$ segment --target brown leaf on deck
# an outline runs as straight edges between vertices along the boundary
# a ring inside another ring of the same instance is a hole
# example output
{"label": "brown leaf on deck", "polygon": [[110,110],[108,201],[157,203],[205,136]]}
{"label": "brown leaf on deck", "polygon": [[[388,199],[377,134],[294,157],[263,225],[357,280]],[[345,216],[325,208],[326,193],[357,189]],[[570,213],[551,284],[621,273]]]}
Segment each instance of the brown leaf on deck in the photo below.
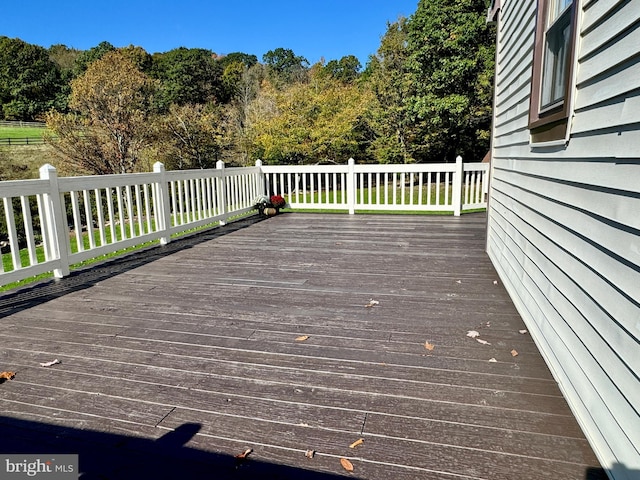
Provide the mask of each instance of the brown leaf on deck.
{"label": "brown leaf on deck", "polygon": [[519,355],[518,353],[514,348],[511,352],[511,354],[514,358],[515,357]]}
{"label": "brown leaf on deck", "polygon": [[353,472],[354,470],[353,464],[348,460],[345,458],[341,458],[340,461],[341,464],[344,469],[349,472]]}
{"label": "brown leaf on deck", "polygon": [[4,371],[0,373],[0,383],[2,383],[7,380],[12,380],[15,376],[15,372],[9,371]]}
{"label": "brown leaf on deck", "polygon": [[313,458],[315,454],[315,450],[307,450],[305,454],[305,457],[311,459]]}
{"label": "brown leaf on deck", "polygon": [[372,299],[371,298],[369,302],[366,306],[365,304],[365,308],[370,308],[379,305],[379,301]]}
{"label": "brown leaf on deck", "polygon": [[243,460],[247,458],[253,451],[253,449],[249,448],[243,452],[235,456],[235,458],[239,460]]}
{"label": "brown leaf on deck", "polygon": [[425,345],[425,349],[429,351],[433,351],[435,347],[435,345],[430,343],[431,342],[426,341],[424,347]]}
{"label": "brown leaf on deck", "polygon": [[309,339],[310,337],[307,335],[302,335],[304,336],[300,336],[295,339],[298,342],[303,342]]}
{"label": "brown leaf on deck", "polygon": [[484,345],[491,345],[491,343],[485,340],[478,338],[476,338],[476,341]]}
{"label": "brown leaf on deck", "polygon": [[353,449],[360,445],[364,443],[364,438],[361,438],[357,440],[348,447]]}

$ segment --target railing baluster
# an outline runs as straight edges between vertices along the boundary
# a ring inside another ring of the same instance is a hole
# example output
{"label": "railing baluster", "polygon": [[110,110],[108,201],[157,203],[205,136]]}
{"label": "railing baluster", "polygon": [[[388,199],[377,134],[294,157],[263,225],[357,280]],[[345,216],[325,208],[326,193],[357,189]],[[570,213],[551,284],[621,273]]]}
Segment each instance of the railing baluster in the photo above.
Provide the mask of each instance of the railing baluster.
{"label": "railing baluster", "polygon": [[125,215],[123,195],[123,187],[116,187],[118,214],[119,230],[120,236],[119,240],[121,241],[127,239],[126,230]]}
{"label": "railing baluster", "polygon": [[27,241],[28,254],[30,265],[34,265],[38,263],[37,258],[34,233],[33,228],[33,222],[31,212],[29,197],[27,196],[20,196],[25,234],[26,243]]}
{"label": "railing baluster", "polygon": [[405,194],[406,192],[406,176],[405,172],[401,172],[400,175],[401,201],[401,205],[405,206],[406,202]]}
{"label": "railing baluster", "polygon": [[107,206],[108,221],[110,226],[110,231],[111,243],[115,243],[117,241],[116,232],[116,225],[114,219],[113,196],[113,192],[111,188],[107,187],[105,190],[105,194]]}
{"label": "railing baluster", "polygon": [[106,245],[106,237],[103,206],[101,192],[99,188],[94,189],[94,194],[96,205],[96,217],[100,241],[100,246]]}
{"label": "railing baluster", "polygon": [[15,217],[13,207],[13,200],[10,196],[3,199],[7,229],[9,238],[9,244],[14,271],[21,268],[17,231],[16,230]]}
{"label": "railing baluster", "polygon": [[450,206],[451,204],[449,194],[449,190],[450,186],[451,176],[450,172],[445,172],[445,178],[444,183],[445,187],[444,202],[443,206]]}
{"label": "railing baluster", "polygon": [[71,191],[69,193],[72,207],[72,211],[74,227],[74,234],[76,241],[76,247],[78,251],[84,251],[84,242],[82,238],[82,224],[80,214],[77,192]]}
{"label": "railing baluster", "polygon": [[135,210],[137,217],[138,232],[136,236],[140,236],[144,234],[144,223],[141,197],[140,192],[140,185],[136,184],[134,187]]}
{"label": "railing baluster", "polygon": [[92,213],[91,204],[90,191],[85,189],[83,192],[83,197],[85,217],[87,236],[89,240],[89,249],[96,249],[95,239],[93,233],[93,217]]}
{"label": "railing baluster", "polygon": [[176,218],[176,225],[184,225],[184,207],[183,188],[182,186],[184,182],[180,180],[176,182],[177,186],[177,196],[178,208],[177,212],[178,216]]}
{"label": "railing baluster", "polygon": [[325,193],[326,203],[328,204],[332,204],[330,192],[330,177],[328,172],[325,172],[324,176],[325,180]]}
{"label": "railing baluster", "polygon": [[126,185],[126,214],[128,222],[129,228],[129,234],[130,234],[129,238],[133,238],[136,236],[135,231],[135,216],[133,200],[131,185]]}

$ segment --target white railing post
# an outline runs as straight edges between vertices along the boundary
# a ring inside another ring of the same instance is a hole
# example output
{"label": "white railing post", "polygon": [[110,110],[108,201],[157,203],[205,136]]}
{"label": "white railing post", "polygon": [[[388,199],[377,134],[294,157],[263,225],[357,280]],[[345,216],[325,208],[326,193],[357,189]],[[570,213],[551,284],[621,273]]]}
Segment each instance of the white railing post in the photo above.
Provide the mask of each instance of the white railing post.
{"label": "white railing post", "polygon": [[56,278],[61,278],[69,275],[70,271],[69,263],[70,245],[66,224],[66,216],[63,209],[64,201],[63,197],[59,189],[57,173],[56,169],[50,164],[45,164],[39,170],[40,174],[40,178],[49,181],[49,193],[44,195],[44,211],[43,213],[46,218],[46,231],[42,234],[47,236],[48,241],[44,243],[49,245],[49,252],[52,258],[58,259],[58,268],[54,269],[53,273]]}
{"label": "white railing post", "polygon": [[259,183],[257,187],[257,191],[258,191],[260,195],[266,195],[267,193],[266,191],[265,174],[262,169],[263,163],[261,159],[257,159],[255,163],[256,167],[260,168]]}
{"label": "white railing post", "polygon": [[452,202],[453,206],[454,216],[461,216],[462,198],[462,186],[464,182],[464,175],[462,157],[458,155],[456,158],[456,165],[455,172],[453,180]]}
{"label": "white railing post", "polygon": [[347,203],[349,214],[353,215],[355,213],[356,195],[356,184],[355,165],[355,161],[352,157],[348,161],[348,169],[346,181],[347,181]]}
{"label": "white railing post", "polygon": [[227,200],[227,187],[225,173],[225,165],[223,161],[219,160],[216,164],[216,169],[221,170],[221,174],[218,178],[218,190],[221,219],[219,223],[221,225],[226,225],[226,221],[228,209]]}
{"label": "white railing post", "polygon": [[155,214],[157,231],[161,233],[160,240],[160,245],[165,245],[171,242],[169,230],[171,226],[171,217],[169,191],[165,173],[165,168],[164,164],[160,162],[156,162],[153,166],[153,171],[157,174],[158,178],[156,185],[155,199],[154,204],[156,209]]}

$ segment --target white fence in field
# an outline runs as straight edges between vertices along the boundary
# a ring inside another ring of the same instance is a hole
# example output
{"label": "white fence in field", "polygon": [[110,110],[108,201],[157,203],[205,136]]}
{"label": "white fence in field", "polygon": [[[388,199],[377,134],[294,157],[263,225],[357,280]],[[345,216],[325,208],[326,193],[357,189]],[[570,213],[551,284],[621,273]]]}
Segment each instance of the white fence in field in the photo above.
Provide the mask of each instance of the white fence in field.
{"label": "white fence in field", "polygon": [[261,195],[282,195],[291,208],[356,211],[442,211],[459,215],[461,211],[486,207],[488,164],[463,164],[459,157],[455,164],[381,165],[358,165],[351,159],[347,166],[263,166],[259,160],[255,167],[227,168],[219,161],[216,169],[177,171],[165,171],[163,164],[157,163],[152,173],[74,177],[59,177],[51,165],[40,168],[40,179],[0,182],[0,195],[5,215],[0,217],[8,236],[0,252],[0,286],[51,271],[57,277],[68,276],[71,265],[137,245],[157,240],[166,245],[174,234],[209,225],[226,223],[230,218],[255,211],[255,199]]}

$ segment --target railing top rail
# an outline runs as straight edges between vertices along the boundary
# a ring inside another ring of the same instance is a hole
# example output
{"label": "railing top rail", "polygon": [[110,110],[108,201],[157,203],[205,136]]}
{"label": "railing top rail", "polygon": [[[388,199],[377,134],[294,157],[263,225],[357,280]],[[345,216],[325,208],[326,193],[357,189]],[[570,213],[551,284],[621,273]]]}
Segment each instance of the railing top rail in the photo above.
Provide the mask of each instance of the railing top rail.
{"label": "railing top rail", "polygon": [[372,173],[408,173],[452,172],[456,170],[456,163],[452,163],[448,164],[367,164],[354,165],[354,170],[357,172]]}
{"label": "railing top rail", "polygon": [[485,171],[489,169],[489,164],[487,163],[465,163],[463,167],[465,172],[466,171]]}
{"label": "railing top rail", "polygon": [[135,173],[123,175],[121,174],[101,175],[69,177],[59,177],[58,182],[61,189],[66,191],[87,190],[98,188],[117,187],[138,185],[146,183],[151,183],[158,180],[157,173]]}
{"label": "railing top rail", "polygon": [[[223,169],[212,169],[184,170],[175,170],[165,171],[166,178],[171,181],[180,180],[188,180],[202,178],[212,178],[219,177],[223,175]],[[226,167],[224,170],[224,175],[228,176],[239,173],[244,174],[256,174],[261,172],[260,167]]]}
{"label": "railing top rail", "polygon": [[28,179],[26,180],[20,180],[4,181],[0,182],[1,185],[0,190],[0,198],[15,197],[26,195],[34,195],[48,192],[49,182],[41,179]]}
{"label": "railing top rail", "polygon": [[308,172],[315,171],[313,172],[340,173],[347,173],[349,168],[348,165],[276,165],[262,165],[261,169],[265,173],[293,173]]}
{"label": "railing top rail", "polygon": [[[374,173],[405,173],[454,172],[456,169],[456,163],[422,163],[420,164],[355,164],[353,167],[355,172]],[[295,173],[306,172],[341,173],[348,172],[349,165],[264,165],[261,168],[264,173]],[[481,171],[487,169],[487,164],[475,163],[477,164],[465,164],[465,171]]]}

